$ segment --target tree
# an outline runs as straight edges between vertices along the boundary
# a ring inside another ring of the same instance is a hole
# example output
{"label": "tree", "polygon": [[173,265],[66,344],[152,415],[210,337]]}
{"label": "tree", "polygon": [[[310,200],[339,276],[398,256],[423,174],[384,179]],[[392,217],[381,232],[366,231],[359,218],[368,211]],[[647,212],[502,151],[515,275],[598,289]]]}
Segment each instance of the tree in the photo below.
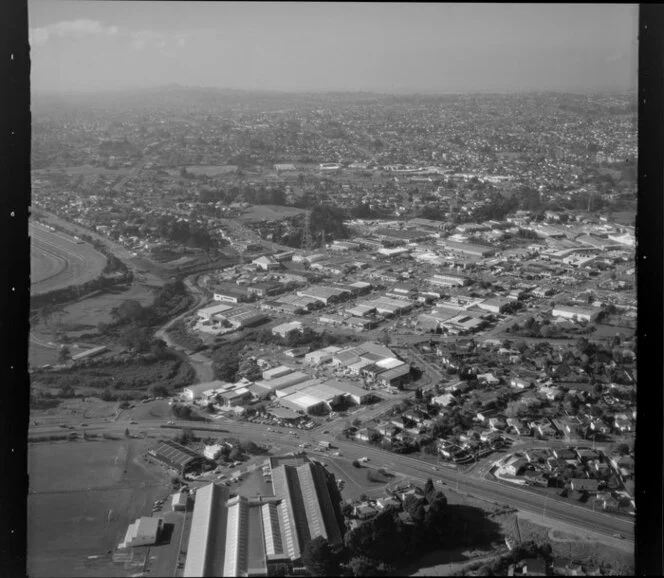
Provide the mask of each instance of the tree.
{"label": "tree", "polygon": [[424,493],[427,503],[431,504],[435,498],[436,492],[434,484],[431,478],[428,478],[425,484],[424,489]]}
{"label": "tree", "polygon": [[417,388],[415,392],[415,399],[420,400],[424,399],[423,398],[423,394],[421,388]]}
{"label": "tree", "polygon": [[307,570],[314,576],[334,576],[340,574],[339,560],[339,556],[333,549],[327,540],[320,536],[308,542],[304,549],[302,556],[303,563]]}
{"label": "tree", "polygon": [[378,569],[379,563],[375,560],[362,555],[354,557],[349,561],[348,566],[354,576],[378,576],[382,574]]}
{"label": "tree", "polygon": [[125,431],[125,437],[128,438],[130,437],[130,433],[128,428],[126,428]]}
{"label": "tree", "polygon": [[169,390],[165,385],[161,384],[154,384],[149,387],[148,391],[152,397],[167,397],[169,394]]}
{"label": "tree", "polygon": [[630,450],[629,445],[625,443],[620,443],[616,448],[616,449],[621,456],[624,456],[629,454]]}
{"label": "tree", "polygon": [[239,365],[237,373],[238,377],[243,377],[251,381],[255,381],[261,378],[262,372],[256,360],[252,358],[249,358],[242,361]]}
{"label": "tree", "polygon": [[411,494],[406,497],[403,503],[403,509],[409,514],[411,518],[414,522],[418,523],[423,521],[425,517],[425,512],[423,500]]}
{"label": "tree", "polygon": [[63,365],[68,363],[71,359],[72,355],[69,347],[65,345],[65,346],[61,347],[61,348],[58,354],[58,362]]}
{"label": "tree", "polygon": [[195,439],[195,434],[191,428],[183,428],[178,436],[176,436],[175,441],[183,445],[186,445]]}

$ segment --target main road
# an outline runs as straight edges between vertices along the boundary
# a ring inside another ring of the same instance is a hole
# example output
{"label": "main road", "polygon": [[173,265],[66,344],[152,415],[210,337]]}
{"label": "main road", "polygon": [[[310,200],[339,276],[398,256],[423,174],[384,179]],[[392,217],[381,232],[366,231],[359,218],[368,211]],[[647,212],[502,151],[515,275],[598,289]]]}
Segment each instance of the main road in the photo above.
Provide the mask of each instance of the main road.
{"label": "main road", "polygon": [[[556,520],[605,535],[621,534],[633,542],[635,524],[630,519],[612,516],[541,495],[509,484],[484,478],[475,478],[446,466],[433,466],[429,463],[412,457],[385,451],[374,447],[345,440],[332,440],[333,445],[340,451],[345,459],[352,460],[363,456],[369,458],[371,464],[422,481],[431,478],[467,494],[489,501],[507,504],[515,508],[541,517]],[[260,443],[268,443],[289,450],[298,450],[299,445],[306,442],[316,445],[320,441],[329,441],[330,437],[318,431],[291,430],[274,426],[269,433],[265,425],[237,421],[224,418],[203,423],[199,421],[177,421],[175,428],[190,428],[204,436],[217,432],[246,437]],[[107,432],[122,435],[127,427],[134,431],[138,430],[153,435],[165,434],[164,421],[143,420],[139,422],[88,421],[85,430],[97,433]],[[67,431],[55,426],[37,426],[30,427],[30,435],[45,435]]]}

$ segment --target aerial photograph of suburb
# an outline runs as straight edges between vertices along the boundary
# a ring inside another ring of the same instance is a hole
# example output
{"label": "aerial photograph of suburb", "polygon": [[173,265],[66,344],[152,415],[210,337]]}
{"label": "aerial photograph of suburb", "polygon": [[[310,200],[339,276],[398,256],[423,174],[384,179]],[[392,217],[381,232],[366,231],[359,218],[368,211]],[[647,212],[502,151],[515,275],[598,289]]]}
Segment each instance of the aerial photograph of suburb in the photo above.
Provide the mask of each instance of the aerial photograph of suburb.
{"label": "aerial photograph of suburb", "polygon": [[27,568],[29,578],[337,576],[635,576],[635,454],[637,386],[635,232],[637,198],[638,4],[528,4],[233,2],[137,2],[29,0],[31,109],[30,289]]}

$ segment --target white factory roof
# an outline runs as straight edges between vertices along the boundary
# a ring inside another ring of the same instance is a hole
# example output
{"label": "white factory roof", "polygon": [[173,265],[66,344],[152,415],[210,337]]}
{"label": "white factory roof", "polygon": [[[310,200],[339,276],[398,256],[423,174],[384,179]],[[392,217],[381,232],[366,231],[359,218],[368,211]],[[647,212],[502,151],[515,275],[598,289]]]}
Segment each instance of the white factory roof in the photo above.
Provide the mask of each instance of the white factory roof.
{"label": "white factory roof", "polygon": [[376,362],[376,365],[387,370],[388,369],[392,369],[399,366],[404,364],[404,362],[398,359],[391,357],[392,358],[387,358],[380,361]]}
{"label": "white factory roof", "polygon": [[229,310],[233,308],[232,306],[224,304],[217,304],[211,306],[199,309],[198,312],[199,316],[211,316],[217,314],[222,313]]}

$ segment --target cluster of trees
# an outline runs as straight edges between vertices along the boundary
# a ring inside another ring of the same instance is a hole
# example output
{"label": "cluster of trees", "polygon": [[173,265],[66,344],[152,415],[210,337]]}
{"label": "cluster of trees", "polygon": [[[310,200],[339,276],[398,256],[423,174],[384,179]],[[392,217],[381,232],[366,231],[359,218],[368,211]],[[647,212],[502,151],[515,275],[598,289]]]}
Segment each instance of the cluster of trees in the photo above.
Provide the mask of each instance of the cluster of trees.
{"label": "cluster of trees", "polygon": [[74,285],[37,295],[31,296],[30,304],[32,308],[37,308],[49,305],[54,305],[77,300],[90,293],[97,291],[104,291],[109,289],[114,286],[129,283],[133,280],[133,275],[129,270],[119,275],[115,275],[111,277],[103,275],[81,284]]}
{"label": "cluster of trees", "polygon": [[459,406],[455,407],[436,418],[433,424],[432,431],[433,437],[437,438],[460,434],[472,428],[473,424],[473,413]]}
{"label": "cluster of trees", "polygon": [[467,512],[458,511],[456,507],[448,506],[446,497],[442,492],[435,490],[432,480],[428,479],[426,484],[423,497],[408,496],[403,503],[403,509],[408,515],[406,520],[394,509],[389,507],[377,515],[346,534],[344,543],[349,560],[348,565],[354,575],[378,575],[400,565],[403,561],[422,554],[433,548],[447,547],[452,548],[467,543],[463,532],[458,531],[468,523],[464,518]]}
{"label": "cluster of trees", "polygon": [[149,351],[157,356],[162,355],[166,352],[166,346],[164,342],[153,338],[153,328],[167,319],[184,311],[191,304],[191,299],[182,280],[177,280],[160,288],[156,295],[153,303],[149,306],[144,306],[136,300],[126,300],[111,310],[111,316],[112,320],[110,324],[99,323],[99,331],[103,334],[116,334],[122,344],[137,352],[141,353]]}
{"label": "cluster of trees", "polygon": [[207,230],[194,224],[190,224],[188,220],[169,215],[160,215],[156,222],[156,233],[163,238],[182,245],[208,250],[215,247],[215,241],[210,236]]}
{"label": "cluster of trees", "polygon": [[552,338],[563,337],[567,335],[571,332],[576,333],[591,333],[594,329],[593,324],[585,324],[582,322],[580,326],[568,327],[564,329],[555,324],[550,323],[548,319],[538,320],[530,316],[521,324],[514,323],[512,326],[507,328],[507,332],[523,337],[548,338]]}
{"label": "cluster of trees", "polygon": [[[309,218],[309,236],[314,247],[318,247],[335,239],[345,239],[349,237],[349,232],[344,223],[346,217],[344,211],[334,206],[317,204],[311,208]],[[277,235],[276,241],[291,247],[300,248],[304,237],[305,219],[301,216],[281,234]]]}
{"label": "cluster of trees", "polygon": [[270,329],[258,330],[251,335],[251,339],[259,343],[270,344],[293,348],[296,347],[308,346],[311,351],[333,345],[343,345],[355,342],[356,338],[351,335],[338,335],[325,332],[327,331],[318,332],[306,326],[301,332],[291,332],[285,339],[277,335],[273,335]]}
{"label": "cluster of trees", "polygon": [[221,202],[227,205],[236,202],[246,202],[259,205],[264,204],[286,206],[286,194],[283,186],[270,187],[266,187],[262,185],[253,186],[245,183],[243,186],[233,186],[226,190],[222,189],[206,189],[201,191],[199,198],[201,202]]}
{"label": "cluster of trees", "polygon": [[224,344],[217,348],[211,352],[213,374],[215,379],[228,382],[233,382],[237,381],[241,358],[241,353],[245,346],[244,344],[237,342]]}

